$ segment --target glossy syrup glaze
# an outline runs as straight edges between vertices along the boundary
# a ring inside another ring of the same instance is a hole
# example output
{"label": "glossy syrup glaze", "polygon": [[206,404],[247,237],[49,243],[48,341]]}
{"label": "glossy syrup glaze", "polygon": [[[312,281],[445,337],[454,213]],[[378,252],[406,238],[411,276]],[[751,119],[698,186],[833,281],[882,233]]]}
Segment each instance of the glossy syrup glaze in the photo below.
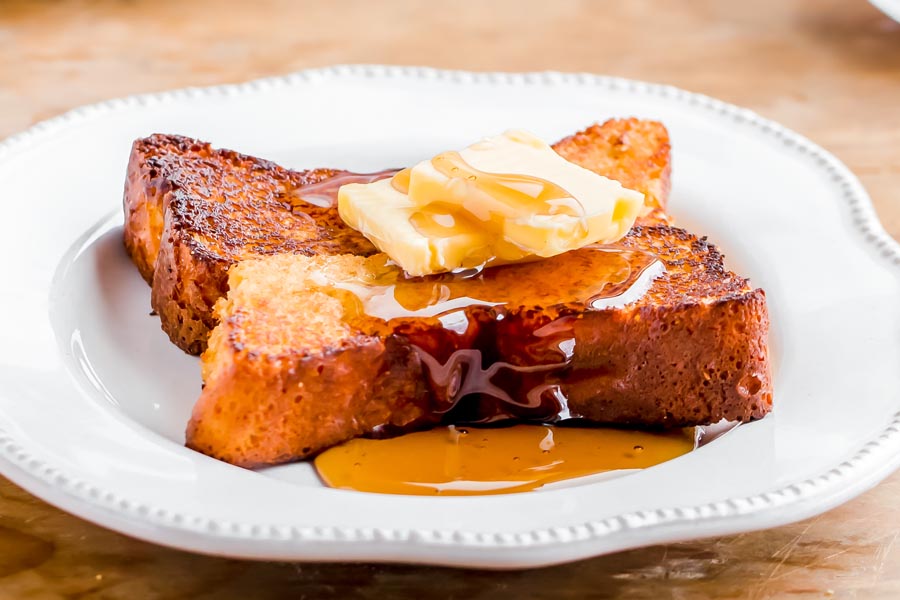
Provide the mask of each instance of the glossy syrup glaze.
{"label": "glossy syrup glaze", "polygon": [[[367,277],[324,282],[333,290],[342,290],[347,321],[368,332],[396,338],[411,346],[419,357],[429,386],[429,414],[447,423],[484,423],[513,419],[547,423],[580,416],[569,411],[565,383],[577,351],[576,323],[585,313],[628,304],[640,298],[665,268],[654,255],[636,250],[598,246],[589,246],[538,262],[522,263],[409,279],[383,255],[369,259]],[[378,430],[386,436],[398,432]]]}
{"label": "glossy syrup glaze", "polygon": [[305,185],[294,190],[293,195],[298,201],[295,205],[295,209],[301,211],[305,208],[303,203],[309,203],[324,209],[335,206],[339,188],[344,185],[358,183],[367,184],[396,175],[401,169],[386,169],[381,171],[370,173],[359,173],[348,171],[341,171],[332,176],[315,183]]}
{"label": "glossy syrup glaze", "polygon": [[647,468],[678,457],[693,450],[700,439],[699,431],[692,428],[656,432],[607,428],[519,425],[508,427],[442,427],[384,440],[356,439],[322,453],[315,460],[315,465],[324,482],[331,487],[369,492],[420,495],[483,495],[530,491],[551,483],[607,472]]}

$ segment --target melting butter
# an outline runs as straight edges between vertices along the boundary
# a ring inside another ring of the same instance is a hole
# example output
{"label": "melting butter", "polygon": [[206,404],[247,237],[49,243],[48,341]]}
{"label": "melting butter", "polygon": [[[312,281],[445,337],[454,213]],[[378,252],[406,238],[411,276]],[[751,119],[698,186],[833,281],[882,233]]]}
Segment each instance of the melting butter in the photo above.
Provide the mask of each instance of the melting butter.
{"label": "melting butter", "polygon": [[548,144],[523,131],[510,131],[502,135],[489,138],[457,152],[446,152],[398,173],[388,180],[342,186],[337,194],[340,217],[388,255],[410,275],[417,276],[480,266],[502,264],[553,256],[594,243],[611,243],[626,235],[643,206],[643,195],[561,158]]}

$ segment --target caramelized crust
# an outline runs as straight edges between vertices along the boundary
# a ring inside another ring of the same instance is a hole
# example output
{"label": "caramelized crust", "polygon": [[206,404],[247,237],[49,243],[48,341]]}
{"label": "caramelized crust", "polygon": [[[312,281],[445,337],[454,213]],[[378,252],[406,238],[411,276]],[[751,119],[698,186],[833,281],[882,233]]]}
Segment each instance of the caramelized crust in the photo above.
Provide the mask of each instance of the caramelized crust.
{"label": "caramelized crust", "polygon": [[577,348],[586,350],[577,356],[568,392],[570,408],[592,421],[636,425],[683,426],[712,423],[722,420],[747,421],[765,416],[772,407],[772,385],[767,343],[769,324],[764,290],[752,288],[747,280],[725,269],[722,253],[705,239],[671,226],[637,227],[620,243],[625,247],[645,249],[659,256],[667,270],[640,300],[622,310],[589,311],[576,323]]}
{"label": "caramelized crust", "polygon": [[[618,247],[653,252],[664,262],[666,270],[637,301],[618,308],[587,310],[583,305],[550,307],[518,303],[503,278],[480,282],[482,296],[508,298],[503,320],[483,318],[496,309],[480,306],[466,307],[469,325],[462,334],[452,335],[438,319],[420,318],[387,323],[372,317],[352,316],[343,290],[319,290],[322,275],[364,278],[372,263],[351,255],[306,257],[282,255],[244,261],[232,269],[228,296],[217,305],[218,325],[202,358],[205,385],[186,434],[189,447],[240,466],[255,466],[305,458],[346,439],[386,431],[395,433],[428,427],[440,422],[483,419],[499,413],[543,421],[555,419],[556,406],[524,406],[549,375],[542,373],[527,386],[528,373],[518,374],[504,385],[515,405],[486,394],[464,397],[458,406],[435,381],[432,364],[422,356],[422,349],[439,364],[449,364],[454,353],[476,349],[481,357],[527,366],[541,363],[530,333],[555,323],[571,322],[574,353],[557,382],[570,412],[595,422],[668,427],[760,418],[770,410],[772,399],[766,340],[768,327],[764,293],[724,268],[722,256],[712,245],[680,229],[662,225],[634,228]],[[516,266],[516,275],[524,281],[547,281],[547,266],[540,261]],[[532,304],[537,297],[524,286],[521,297]]]}
{"label": "caramelized crust", "polygon": [[334,209],[308,204],[301,213],[291,211],[291,190],[335,176],[337,170],[321,169],[299,172],[285,169],[267,161],[226,150],[214,149],[208,144],[178,136],[156,135],[135,141],[129,163],[124,196],[126,248],[145,280],[152,284],[151,303],[171,341],[187,352],[198,355],[206,346],[206,339],[215,323],[212,306],[227,290],[227,270],[238,260],[251,256],[289,253],[306,255],[342,253],[369,254],[376,250],[363,236],[345,225]]}
{"label": "caramelized crust", "polygon": [[[376,251],[363,236],[345,225],[334,208],[325,208],[301,202],[291,193],[301,186],[321,181],[339,173],[329,168],[295,172],[266,161],[227,150],[215,149],[206,143],[174,135],[155,135],[135,141],[130,157],[124,195],[125,223],[125,246],[146,281],[152,285],[151,304],[160,317],[162,327],[174,343],[187,352],[197,355],[205,349],[208,335],[217,322],[211,308],[227,289],[227,271],[235,262],[252,256],[288,253],[307,255],[348,253],[367,255]],[[662,123],[633,119],[615,119],[593,126],[554,145],[556,151],[569,160],[644,193],[651,209],[642,219],[644,223],[669,222],[663,210],[669,193],[669,137]],[[303,211],[291,209],[300,202]]]}

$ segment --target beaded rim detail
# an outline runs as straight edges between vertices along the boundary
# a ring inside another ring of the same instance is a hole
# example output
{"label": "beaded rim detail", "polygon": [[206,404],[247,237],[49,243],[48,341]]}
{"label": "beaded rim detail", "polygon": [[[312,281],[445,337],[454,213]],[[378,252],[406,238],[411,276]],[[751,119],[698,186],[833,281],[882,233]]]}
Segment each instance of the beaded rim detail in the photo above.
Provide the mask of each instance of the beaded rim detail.
{"label": "beaded rim detail", "polygon": [[[309,527],[253,522],[233,522],[177,512],[136,502],[73,477],[32,455],[9,433],[0,429],[0,458],[34,478],[87,503],[147,524],[220,538],[307,542],[347,542],[375,541],[432,546],[457,546],[496,549],[550,546],[598,539],[634,530],[751,515],[775,506],[783,507],[841,487],[852,472],[860,467],[896,462],[900,452],[900,410],[882,432],[845,461],[818,476],[799,481],[770,492],[695,506],[638,511],[574,525],[528,530],[512,533],[426,529],[352,528],[332,526]],[[66,127],[131,107],[159,105],[179,100],[251,94],[346,77],[440,80],[467,85],[523,86],[532,85],[571,85],[601,88],[609,91],[648,95],[696,107],[755,130],[812,161],[837,186],[849,208],[854,226],[885,260],[900,268],[900,244],[885,232],[861,183],[836,157],[804,137],[749,110],[709,97],[670,86],[592,74],[551,72],[513,73],[452,71],[421,67],[366,65],[338,65],[240,83],[129,96],[80,107],[37,124],[0,142],[0,160],[40,143]]]}

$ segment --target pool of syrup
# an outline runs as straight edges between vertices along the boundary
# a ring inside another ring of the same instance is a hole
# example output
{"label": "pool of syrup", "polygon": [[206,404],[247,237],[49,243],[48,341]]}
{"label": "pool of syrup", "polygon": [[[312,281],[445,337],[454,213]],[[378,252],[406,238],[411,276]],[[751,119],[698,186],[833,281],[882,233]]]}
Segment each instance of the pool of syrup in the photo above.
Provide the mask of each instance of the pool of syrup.
{"label": "pool of syrup", "polygon": [[315,467],[326,484],[335,488],[378,493],[423,495],[483,495],[531,491],[550,483],[611,471],[642,469],[676,458],[694,450],[698,436],[693,428],[654,432],[606,428],[519,425],[489,428],[448,426],[383,440],[355,439],[324,452],[315,459]]}

